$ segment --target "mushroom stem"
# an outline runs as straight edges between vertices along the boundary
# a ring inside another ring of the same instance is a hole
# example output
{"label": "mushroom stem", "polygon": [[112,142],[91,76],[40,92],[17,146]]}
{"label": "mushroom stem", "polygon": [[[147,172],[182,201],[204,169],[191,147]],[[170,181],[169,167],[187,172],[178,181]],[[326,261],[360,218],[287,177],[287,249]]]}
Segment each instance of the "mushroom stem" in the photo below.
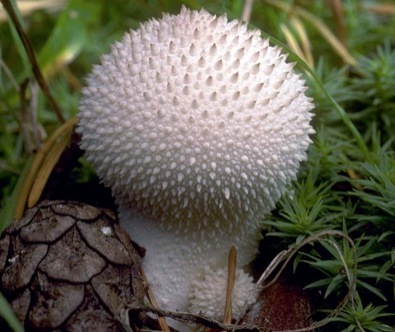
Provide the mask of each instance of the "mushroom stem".
{"label": "mushroom stem", "polygon": [[[174,229],[166,229],[159,226],[157,221],[143,216],[139,213],[121,205],[119,211],[121,224],[129,233],[134,241],[147,250],[143,260],[143,268],[146,274],[148,282],[156,299],[159,308],[170,310],[186,310],[189,306],[189,298],[185,295],[190,294],[192,285],[194,280],[203,280],[206,274],[205,268],[215,271],[217,269],[227,269],[228,254],[230,251],[230,274],[236,267],[240,269],[250,262],[256,255],[259,241],[261,237],[259,229],[241,224],[233,235],[229,232],[225,239],[214,244],[209,239],[205,240],[196,234],[182,233],[176,234]],[[209,224],[200,229],[200,233],[214,238],[222,235]],[[236,266],[235,256],[236,248],[241,253]],[[224,274],[223,281],[223,290],[225,294],[227,278]],[[225,304],[225,295],[223,295],[224,302]]]}

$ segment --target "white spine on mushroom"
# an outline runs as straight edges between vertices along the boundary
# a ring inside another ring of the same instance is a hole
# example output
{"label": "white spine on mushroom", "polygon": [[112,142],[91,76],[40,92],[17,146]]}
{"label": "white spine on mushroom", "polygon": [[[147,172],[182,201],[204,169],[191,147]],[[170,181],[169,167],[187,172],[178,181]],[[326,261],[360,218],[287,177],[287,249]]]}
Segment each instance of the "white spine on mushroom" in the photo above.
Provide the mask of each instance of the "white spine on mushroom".
{"label": "white spine on mushroom", "polygon": [[300,162],[306,158],[306,150],[310,142],[309,135],[314,132],[310,125],[312,102],[304,93],[306,89],[304,82],[294,71],[279,48],[270,46],[268,40],[262,39],[258,30],[247,30],[246,25],[236,21],[228,22],[225,16],[217,17],[203,10],[193,11],[183,8],[179,15],[164,15],[162,19],[153,19],[126,34],[122,41],[114,44],[110,53],[102,57],[101,65],[95,66],[87,81],[80,104],[80,119],[79,130],[82,134],[82,147],[104,183],[111,188],[120,206],[120,220],[135,241],[147,249],[144,267],[160,305],[167,309],[185,310],[191,281],[207,265],[217,269],[226,266],[229,248],[234,244],[238,251],[238,267],[245,266],[255,257],[260,236],[260,220],[273,208],[289,183],[295,178]]}

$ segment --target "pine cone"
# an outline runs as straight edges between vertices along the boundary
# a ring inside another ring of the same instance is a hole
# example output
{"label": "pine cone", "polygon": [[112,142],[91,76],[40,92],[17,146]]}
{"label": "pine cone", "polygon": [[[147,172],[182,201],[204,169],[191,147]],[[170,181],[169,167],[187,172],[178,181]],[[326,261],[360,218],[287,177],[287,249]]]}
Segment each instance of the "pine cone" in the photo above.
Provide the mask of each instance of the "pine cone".
{"label": "pine cone", "polygon": [[116,217],[110,210],[100,209],[86,204],[61,201],[45,201],[36,207],[28,210],[23,218],[16,221],[4,231],[0,238],[0,290],[4,294],[27,331],[119,331],[121,324],[120,313],[126,306],[142,304],[144,295],[144,285],[140,270],[140,258],[127,234],[116,222]]}

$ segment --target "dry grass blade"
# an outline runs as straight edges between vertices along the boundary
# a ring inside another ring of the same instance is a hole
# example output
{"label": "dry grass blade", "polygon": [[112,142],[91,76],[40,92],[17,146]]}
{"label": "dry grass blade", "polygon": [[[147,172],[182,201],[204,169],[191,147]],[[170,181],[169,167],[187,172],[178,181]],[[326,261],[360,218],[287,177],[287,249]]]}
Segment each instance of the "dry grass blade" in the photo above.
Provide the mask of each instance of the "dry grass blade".
{"label": "dry grass blade", "polygon": [[51,174],[53,169],[59,160],[61,155],[70,142],[72,131],[70,130],[59,135],[54,143],[49,150],[45,157],[41,166],[38,171],[33,183],[28,199],[28,207],[30,208],[36,205],[40,198],[47,182]]}
{"label": "dry grass blade", "polygon": [[[307,63],[307,60],[298,42],[295,37],[287,26],[283,24],[281,24],[280,28],[283,33],[287,43],[288,44],[290,49],[296,54],[305,62]],[[310,66],[309,62],[308,65]]]}
{"label": "dry grass blade", "polygon": [[[149,301],[153,308],[157,310],[160,310],[159,306],[154,295],[149,285],[149,283],[143,269],[141,269],[141,273],[145,283],[146,283],[147,287],[146,293]],[[164,316],[166,315],[162,315],[158,314],[157,316],[158,320],[158,323],[162,331],[166,332],[170,332],[170,329],[168,325]]]}
{"label": "dry grass blade", "polygon": [[228,276],[226,294],[226,298],[224,316],[224,321],[223,319],[224,324],[230,324],[232,319],[232,300],[231,302],[235,279],[237,259],[237,253],[236,249],[233,245],[229,251],[228,266]]}
{"label": "dry grass blade", "polygon": [[66,122],[58,105],[51,93],[46,82],[38,65],[37,59],[33,48],[28,37],[25,32],[19,19],[15,12],[14,8],[10,0],[1,0],[1,1],[13,24],[16,29],[25,49],[32,67],[33,73],[44,94],[53,108],[60,122],[62,123]]}
{"label": "dry grass blade", "polygon": [[291,21],[293,26],[299,37],[301,42],[301,44],[306,61],[306,63],[311,67],[309,68],[314,68],[314,60],[311,49],[311,45],[305,28],[301,20],[296,17],[293,17]]}
{"label": "dry grass blade", "polygon": [[344,13],[342,0],[328,0],[331,8],[336,26],[336,30],[337,36],[338,36],[341,43],[345,46],[346,44],[346,33],[344,19]]}
{"label": "dry grass blade", "polygon": [[247,23],[249,23],[251,15],[253,4],[253,0],[245,0],[242,16],[242,20]]}
{"label": "dry grass blade", "polygon": [[[61,10],[64,6],[67,0],[39,0],[35,1],[18,1],[18,7],[22,15],[25,16],[36,10],[44,10],[49,12],[53,12]],[[5,13],[0,11],[0,21],[6,20],[7,17]]]}
{"label": "dry grass blade", "polygon": [[395,5],[393,4],[387,4],[369,5],[365,5],[363,4],[362,6],[364,9],[377,14],[384,14],[391,15],[395,14]]}
{"label": "dry grass blade", "polygon": [[[50,172],[54,166],[53,162],[55,161],[55,153],[60,153],[59,156],[63,150],[62,147],[64,148],[69,142],[68,136],[71,135],[72,129],[77,122],[77,118],[73,118],[57,129],[53,134],[45,143],[36,154],[20,193],[15,207],[14,216],[15,220],[21,218],[23,214],[29,196],[29,207],[33,206],[41,194],[39,187],[45,186],[44,179],[44,173],[41,174],[41,181],[34,190],[32,189],[33,185],[36,181],[36,178],[43,164],[44,164],[47,159],[49,163],[42,172]],[[61,138],[63,138],[65,145],[61,142]],[[49,164],[53,164],[51,169]],[[51,155],[49,158],[48,156],[51,151]],[[34,193],[30,192],[34,191]]]}
{"label": "dry grass blade", "polygon": [[334,50],[342,59],[346,63],[352,65],[356,65],[357,63],[356,59],[351,55],[347,49],[323,22],[319,19],[307,11],[297,6],[292,6],[286,3],[273,0],[265,0],[265,2],[269,4],[282,10],[290,15],[297,15],[309,22],[314,26],[327,41],[331,45]]}

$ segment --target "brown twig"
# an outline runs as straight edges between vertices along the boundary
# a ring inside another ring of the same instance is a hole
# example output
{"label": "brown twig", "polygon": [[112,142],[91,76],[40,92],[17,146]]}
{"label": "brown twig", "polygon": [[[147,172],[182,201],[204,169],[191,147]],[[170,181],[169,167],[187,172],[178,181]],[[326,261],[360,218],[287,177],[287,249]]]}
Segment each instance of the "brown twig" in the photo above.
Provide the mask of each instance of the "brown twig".
{"label": "brown twig", "polygon": [[174,312],[151,307],[141,306],[131,306],[126,309],[130,313],[128,314],[150,313],[154,314],[158,316],[171,318],[181,322],[202,325],[209,328],[219,330],[229,331],[252,332],[263,332],[258,326],[249,325],[245,325],[225,324],[215,320],[207,317],[203,315],[199,315],[183,312]]}
{"label": "brown twig", "polygon": [[10,1],[11,0],[0,0],[3,6],[10,18],[21,40],[31,64],[33,73],[44,94],[53,108],[58,118],[61,123],[65,123],[66,121],[57,103],[53,97],[43,76],[38,64],[34,50],[31,44],[29,39],[26,34]]}

